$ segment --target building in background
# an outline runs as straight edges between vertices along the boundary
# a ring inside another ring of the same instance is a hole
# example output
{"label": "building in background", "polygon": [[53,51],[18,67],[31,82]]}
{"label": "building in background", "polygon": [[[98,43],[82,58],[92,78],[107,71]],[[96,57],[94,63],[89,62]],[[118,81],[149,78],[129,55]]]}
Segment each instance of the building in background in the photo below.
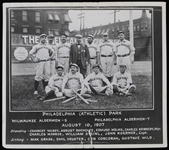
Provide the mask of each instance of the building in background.
{"label": "building in background", "polygon": [[[136,49],[135,59],[136,61],[145,60],[151,60],[152,46],[152,42],[151,21],[152,21],[151,18],[148,18],[145,10],[143,10],[140,18],[136,19],[133,20],[133,24],[134,42],[134,46]],[[81,32],[83,36],[83,37],[87,37],[89,34],[93,34],[96,39],[101,39],[104,32],[106,32],[109,34],[109,38],[115,40],[117,40],[118,39],[117,34],[119,30],[120,30],[124,31],[126,39],[129,40],[129,20],[127,21],[120,22],[122,21],[120,21],[106,25],[102,25],[91,28],[82,29]]]}
{"label": "building in background", "polygon": [[[69,23],[73,22],[69,19],[68,11],[70,10],[65,9],[59,10],[61,9],[11,9],[9,18],[10,18],[9,26],[10,26],[9,30],[11,39],[9,44],[11,45],[11,52],[12,62],[30,62],[29,58],[25,54],[26,59],[18,60],[19,56],[21,59],[24,50],[29,52],[33,45],[37,44],[39,39],[39,35],[43,33],[47,34],[53,34],[55,37],[54,43],[60,42],[60,36],[63,32],[69,36],[69,43],[75,43],[75,34],[80,33],[80,31],[75,31],[69,32]],[[136,53],[133,60],[138,61],[151,60],[152,50],[152,41],[151,22],[152,22],[151,18],[148,18],[145,10],[143,10],[140,18],[133,20],[134,45],[136,49]],[[97,45],[102,39],[102,34],[106,31],[109,35],[110,40],[116,41],[118,39],[117,34],[119,30],[123,30],[125,34],[126,39],[129,40],[129,20],[124,22],[119,21],[114,23],[110,23],[106,25],[102,25],[90,28],[82,29],[81,33],[84,38],[84,42],[86,41],[88,34],[94,34],[95,39]],[[16,59],[15,52],[18,56]]]}
{"label": "building in background", "polygon": [[68,15],[68,10],[49,9],[16,9],[18,10],[12,9],[14,10],[10,10],[11,28],[11,33],[18,34],[41,35],[40,34],[44,33],[47,34],[52,34],[56,36],[58,36],[63,33],[69,35],[69,23],[71,23],[71,21]]}
{"label": "building in background", "polygon": [[28,53],[32,47],[34,45],[38,43],[39,41],[39,35],[43,33],[48,34],[46,35],[51,34],[55,36],[55,41],[53,42],[59,42],[59,36],[63,33],[64,33],[69,36],[70,34],[69,27],[69,23],[71,23],[72,22],[68,14],[68,10],[64,9],[61,10],[57,9],[11,9],[9,19],[10,17],[9,30],[11,39],[9,44],[11,45],[10,50],[11,52],[12,62],[30,62],[28,55]]}

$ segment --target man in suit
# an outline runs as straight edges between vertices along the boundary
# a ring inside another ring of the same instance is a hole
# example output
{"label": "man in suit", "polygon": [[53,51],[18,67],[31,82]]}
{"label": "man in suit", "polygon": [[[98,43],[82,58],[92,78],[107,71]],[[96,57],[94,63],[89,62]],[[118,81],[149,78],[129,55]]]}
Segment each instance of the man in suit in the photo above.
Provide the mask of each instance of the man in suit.
{"label": "man in suit", "polygon": [[79,34],[75,36],[76,38],[76,43],[71,45],[70,50],[70,65],[71,63],[75,63],[79,66],[80,72],[85,78],[86,76],[86,72],[87,64],[88,66],[90,62],[90,58],[89,51],[87,45],[83,44],[82,45],[81,39],[82,41],[82,35]]}

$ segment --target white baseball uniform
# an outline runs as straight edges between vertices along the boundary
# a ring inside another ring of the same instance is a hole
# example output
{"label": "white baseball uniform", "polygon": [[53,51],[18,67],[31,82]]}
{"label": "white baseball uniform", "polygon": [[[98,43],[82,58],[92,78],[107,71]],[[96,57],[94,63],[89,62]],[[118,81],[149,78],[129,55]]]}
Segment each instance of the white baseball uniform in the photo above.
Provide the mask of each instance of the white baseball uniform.
{"label": "white baseball uniform", "polygon": [[77,91],[79,89],[83,88],[83,81],[84,79],[82,74],[78,72],[77,71],[74,75],[72,72],[70,72],[64,76],[63,81],[62,87],[62,91],[65,91],[63,92],[66,96],[71,97],[75,95],[72,90],[73,89]]}
{"label": "white baseball uniform", "polygon": [[84,93],[85,93],[87,92],[88,94],[88,90],[86,88],[87,86],[89,90],[89,84],[98,92],[100,93],[101,92],[105,90],[106,89],[105,93],[108,93],[108,91],[112,90],[112,87],[108,79],[100,72],[97,74],[94,72],[93,72],[87,76],[84,81],[84,86],[85,88]]}
{"label": "white baseball uniform", "polygon": [[41,61],[37,64],[36,69],[35,81],[36,80],[38,81],[45,80],[45,82],[48,82],[50,77],[50,61],[46,61],[49,59],[50,55],[52,52],[52,51],[51,47],[50,47],[45,44],[40,43],[34,46],[33,47],[29,53],[30,54],[35,55],[38,60]]}
{"label": "white baseball uniform", "polygon": [[69,64],[70,50],[70,43],[66,43],[68,42],[65,43],[61,43],[56,46],[57,55],[56,58],[58,61],[58,65],[60,65],[64,66],[64,72],[66,75],[69,71]]}
{"label": "white baseball uniform", "polygon": [[[50,60],[50,71],[51,73],[50,74],[51,76],[55,74],[56,72],[55,63],[56,65],[55,61],[55,57],[57,56],[52,56]],[[56,49],[56,46],[53,44],[48,44],[49,48],[50,46],[52,50],[52,53],[55,53]],[[55,55],[57,55],[56,53]]]}
{"label": "white baseball uniform", "polygon": [[131,43],[130,41],[124,39],[123,41],[118,40],[115,44],[115,47],[114,52],[116,53],[117,61],[118,68],[119,68],[119,64],[122,63],[126,64],[126,71],[130,72],[130,67],[131,61],[130,57],[131,57],[130,55],[135,53],[135,49]]}
{"label": "white baseball uniform", "polygon": [[136,89],[135,85],[131,85],[132,81],[132,78],[130,73],[126,72],[123,74],[119,71],[120,72],[115,73],[113,77],[112,85],[117,85],[118,89],[120,90],[126,88],[126,92],[125,90],[126,94],[132,86],[133,87]]}
{"label": "white baseball uniform", "polygon": [[64,75],[60,76],[56,73],[57,74],[52,75],[49,80],[48,85],[47,87],[46,85],[45,92],[47,93],[51,91],[52,89],[55,93],[56,96],[57,94],[57,93],[61,91],[63,79],[64,76],[62,76]]}
{"label": "white baseball uniform", "polygon": [[106,77],[112,77],[114,72],[113,73],[114,69],[113,71],[114,57],[113,53],[114,49],[114,45],[111,41],[107,40],[109,41],[105,42],[104,41],[99,44],[97,52],[98,51],[100,54],[100,61],[103,73]]}
{"label": "white baseball uniform", "polygon": [[92,72],[92,68],[95,63],[96,65],[97,53],[97,47],[98,47],[93,41],[90,45],[88,42],[87,46],[89,51],[90,59],[90,70],[89,71],[87,70],[88,73],[87,74],[93,73]]}

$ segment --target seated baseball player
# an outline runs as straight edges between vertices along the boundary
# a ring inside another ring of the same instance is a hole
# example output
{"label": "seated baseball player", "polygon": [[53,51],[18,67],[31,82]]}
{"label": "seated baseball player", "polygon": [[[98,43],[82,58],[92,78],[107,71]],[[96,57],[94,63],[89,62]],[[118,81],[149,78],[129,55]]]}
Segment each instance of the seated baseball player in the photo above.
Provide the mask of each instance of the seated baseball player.
{"label": "seated baseball player", "polygon": [[82,89],[84,85],[83,86],[83,81],[84,79],[82,74],[78,72],[78,65],[74,63],[71,63],[70,66],[70,72],[64,76],[62,86],[62,91],[66,97],[71,97],[75,96],[75,94],[72,89],[73,89],[77,92],[81,91],[81,89]]}
{"label": "seated baseball player", "polygon": [[131,74],[126,72],[125,69],[126,71],[126,65],[124,63],[120,63],[119,66],[119,72],[115,73],[113,77],[112,86],[113,84],[113,89],[114,93],[118,94],[116,95],[121,95],[132,96],[132,93],[135,91],[136,87],[136,86],[132,84],[132,79]]}
{"label": "seated baseball player", "polygon": [[50,77],[48,84],[45,88],[45,91],[46,95],[39,100],[44,100],[50,97],[55,95],[57,97],[61,97],[63,96],[63,92],[62,94],[61,90],[63,79],[64,75],[63,77],[64,67],[62,65],[58,65],[57,67],[56,65],[56,73]]}
{"label": "seated baseball player", "polygon": [[109,96],[113,94],[113,88],[109,81],[100,71],[101,68],[100,68],[99,64],[94,64],[92,68],[93,68],[93,72],[86,77],[84,81],[84,91],[82,92],[86,93],[90,93],[93,92],[93,93],[101,95],[105,95],[105,93],[108,97]]}

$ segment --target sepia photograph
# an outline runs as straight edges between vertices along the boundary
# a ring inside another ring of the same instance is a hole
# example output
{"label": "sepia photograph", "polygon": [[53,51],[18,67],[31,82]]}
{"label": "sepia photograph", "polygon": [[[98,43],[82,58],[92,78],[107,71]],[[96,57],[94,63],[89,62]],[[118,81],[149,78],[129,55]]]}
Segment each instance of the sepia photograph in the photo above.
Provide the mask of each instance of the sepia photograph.
{"label": "sepia photograph", "polygon": [[166,34],[165,36],[166,24],[165,19],[166,7],[164,2],[158,3],[149,2],[145,3],[141,2],[126,2],[122,3],[118,2],[68,3],[4,3],[3,8],[3,76],[3,121],[3,146],[10,149],[13,144],[17,148],[61,148],[126,148],[167,147],[166,139],[167,135],[166,130],[166,82],[165,84],[166,73],[165,69],[166,65]]}
{"label": "sepia photograph", "polygon": [[11,111],[30,111],[53,110],[101,110],[124,109],[153,109],[153,88],[152,84],[153,78],[153,56],[152,9],[116,9],[111,8],[107,9],[74,9],[44,8],[28,8],[13,8],[9,9],[9,22],[8,26],[10,39],[10,47],[11,57],[10,61],[11,65],[11,94],[10,107]]}

